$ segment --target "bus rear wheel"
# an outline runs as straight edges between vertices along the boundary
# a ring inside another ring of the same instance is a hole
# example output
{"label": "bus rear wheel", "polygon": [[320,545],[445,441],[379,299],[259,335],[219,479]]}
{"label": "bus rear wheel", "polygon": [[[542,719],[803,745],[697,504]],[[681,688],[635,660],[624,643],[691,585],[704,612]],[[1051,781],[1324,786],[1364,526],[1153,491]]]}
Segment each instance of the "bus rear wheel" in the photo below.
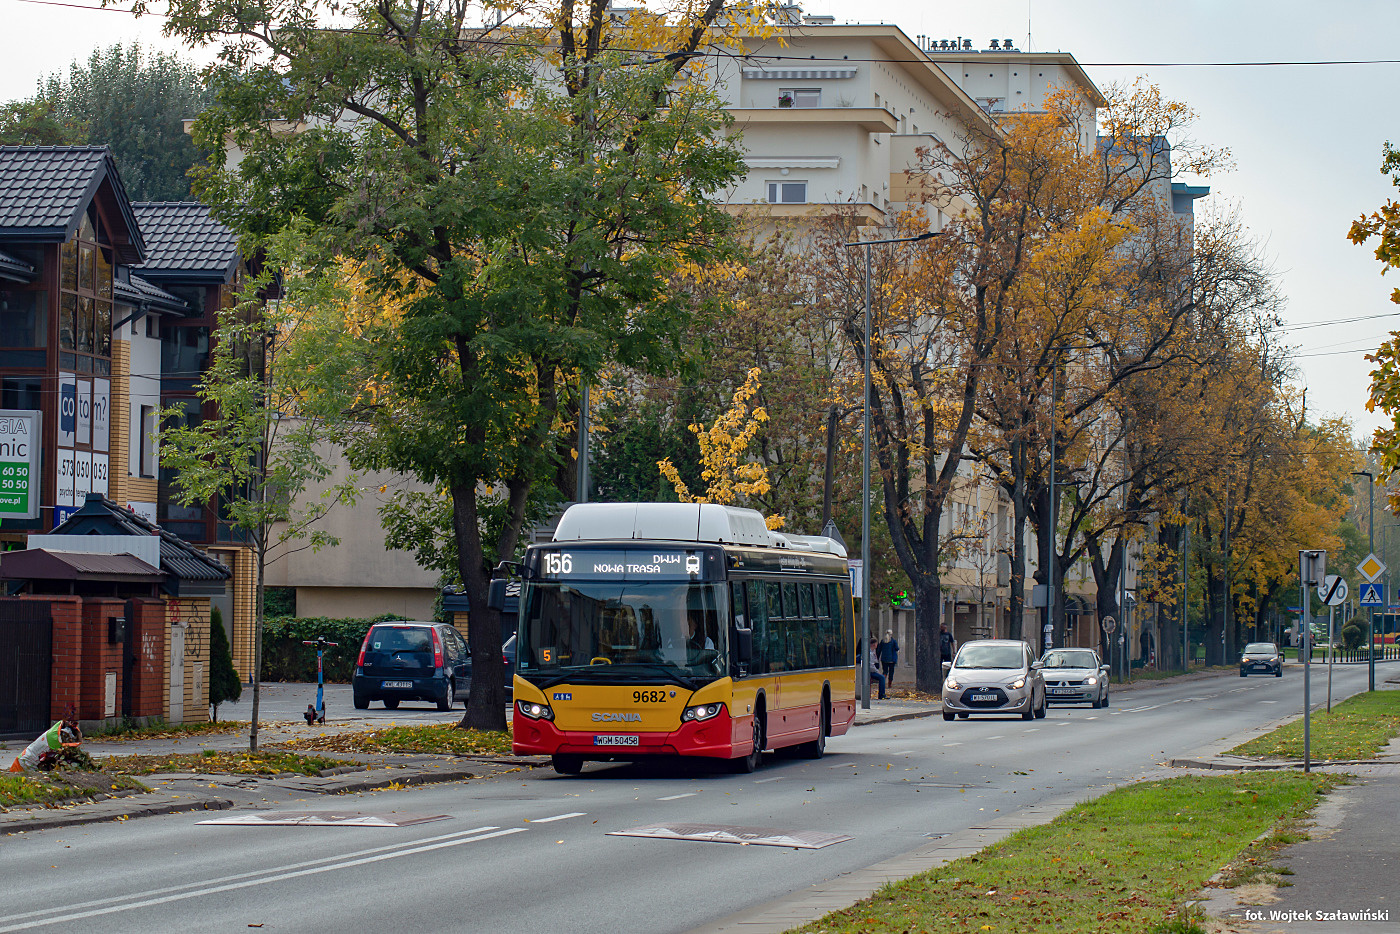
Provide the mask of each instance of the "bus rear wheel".
{"label": "bus rear wheel", "polygon": [[810,759],[821,759],[824,755],[826,738],[829,731],[830,717],[829,703],[825,697],[821,706],[819,718],[819,732],[817,738],[801,745],[800,751],[803,756]]}
{"label": "bus rear wheel", "polygon": [[583,756],[567,754],[554,754],[551,761],[552,766],[557,773],[563,775],[576,775],[581,772],[583,765]]}
{"label": "bus rear wheel", "polygon": [[735,771],[741,774],[753,773],[761,764],[764,739],[764,735],[762,723],[764,715],[763,707],[759,707],[755,712],[752,722],[752,751],[747,755],[731,761]]}

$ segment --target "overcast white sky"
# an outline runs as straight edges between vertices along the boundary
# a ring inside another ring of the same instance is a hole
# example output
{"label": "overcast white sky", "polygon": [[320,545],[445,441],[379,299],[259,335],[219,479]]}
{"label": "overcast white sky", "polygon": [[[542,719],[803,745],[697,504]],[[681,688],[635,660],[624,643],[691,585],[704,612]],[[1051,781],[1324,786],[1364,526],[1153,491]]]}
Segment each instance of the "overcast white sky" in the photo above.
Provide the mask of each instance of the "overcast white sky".
{"label": "overcast white sky", "polygon": [[[1395,191],[1378,170],[1383,142],[1400,138],[1400,64],[1253,67],[1168,67],[1158,63],[1280,62],[1397,59],[1396,38],[1400,36],[1400,4],[1392,0],[1178,0],[1173,4],[1128,4],[1118,0],[861,0],[806,0],[806,12],[834,14],[838,21],[876,20],[898,24],[909,36],[968,37],[980,49],[992,38],[1014,38],[1019,49],[1071,51],[1100,86],[1146,74],[1169,97],[1189,102],[1201,115],[1193,136],[1200,142],[1231,148],[1237,167],[1232,173],[1208,179],[1213,196],[1197,203],[1198,210],[1237,210],[1279,272],[1291,323],[1308,323],[1375,315],[1398,315],[1366,321],[1289,330],[1313,412],[1350,415],[1362,435],[1380,422],[1364,410],[1369,366],[1363,357],[1400,324],[1400,307],[1388,301],[1391,288],[1400,286],[1400,274],[1383,277],[1370,249],[1352,245],[1344,236],[1352,219],[1375,208]],[[11,0],[1,0],[12,40],[0,69],[0,101],[29,95],[38,79],[101,45],[136,40],[171,48],[159,35],[160,19]]]}

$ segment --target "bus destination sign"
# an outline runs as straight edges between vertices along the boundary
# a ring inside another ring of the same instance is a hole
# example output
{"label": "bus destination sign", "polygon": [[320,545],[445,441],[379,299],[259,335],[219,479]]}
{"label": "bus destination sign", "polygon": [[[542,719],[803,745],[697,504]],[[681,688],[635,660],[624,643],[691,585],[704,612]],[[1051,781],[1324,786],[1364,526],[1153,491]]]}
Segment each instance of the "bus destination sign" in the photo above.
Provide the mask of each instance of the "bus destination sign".
{"label": "bus destination sign", "polygon": [[655,580],[692,580],[700,578],[702,571],[702,556],[696,552],[635,549],[602,550],[588,549],[562,549],[541,552],[539,570],[542,577],[552,579]]}

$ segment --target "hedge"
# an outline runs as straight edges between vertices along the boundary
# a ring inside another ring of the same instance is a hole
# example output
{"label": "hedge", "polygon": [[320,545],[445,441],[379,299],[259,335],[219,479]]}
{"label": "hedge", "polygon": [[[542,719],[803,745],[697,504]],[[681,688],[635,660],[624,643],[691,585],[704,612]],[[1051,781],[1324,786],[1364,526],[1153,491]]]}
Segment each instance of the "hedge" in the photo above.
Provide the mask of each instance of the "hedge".
{"label": "hedge", "polygon": [[314,646],[302,644],[304,640],[313,640],[322,635],[339,645],[327,650],[324,659],[324,677],[327,682],[350,683],[361,644],[370,627],[376,623],[406,619],[400,615],[388,614],[369,619],[341,619],[322,617],[281,617],[267,619],[264,623],[262,681],[314,682],[316,678],[316,655]]}

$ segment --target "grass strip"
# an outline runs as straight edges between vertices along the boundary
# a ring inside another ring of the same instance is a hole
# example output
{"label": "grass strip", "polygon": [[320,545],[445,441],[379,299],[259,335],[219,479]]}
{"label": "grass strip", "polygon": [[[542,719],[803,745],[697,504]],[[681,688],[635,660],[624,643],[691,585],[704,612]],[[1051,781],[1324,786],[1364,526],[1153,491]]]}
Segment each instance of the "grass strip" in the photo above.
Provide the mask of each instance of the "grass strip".
{"label": "grass strip", "polygon": [[141,775],[169,772],[187,772],[205,774],[234,774],[267,775],[290,773],[314,776],[322,770],[353,764],[324,756],[276,751],[261,752],[205,750],[199,753],[156,755],[109,756],[102,760],[104,770],[118,774]]}
{"label": "grass strip", "polygon": [[147,791],[146,787],[130,777],[87,772],[79,773],[56,771],[49,773],[0,774],[0,808],[66,803],[91,798],[99,794],[130,790]]}
{"label": "grass strip", "polygon": [[[1312,714],[1310,728],[1311,756],[1318,760],[1374,758],[1400,730],[1400,691],[1386,690],[1358,694],[1334,706],[1331,712],[1316,711]],[[1274,759],[1301,759],[1303,755],[1303,722],[1301,718],[1234,748],[1231,754]]]}
{"label": "grass strip", "polygon": [[452,723],[416,726],[391,726],[384,729],[297,739],[281,744],[284,748],[302,750],[350,753],[415,753],[445,755],[509,755],[511,751],[511,736],[509,732],[491,732],[462,729]]}
{"label": "grass strip", "polygon": [[215,735],[242,732],[249,730],[249,723],[245,721],[227,721],[171,724],[162,721],[144,726],[126,724],[96,729],[85,734],[85,738],[91,740],[115,741],[155,739],[178,739],[190,736]]}
{"label": "grass strip", "polygon": [[1336,781],[1333,777],[1274,772],[1179,778],[1135,784],[1074,807],[1049,824],[1021,830],[998,843],[926,873],[884,887],[868,899],[797,929],[805,934],[936,931],[940,934],[1032,934],[1036,932],[1098,932],[1126,934],[1200,930],[1183,917],[1182,905],[1194,897],[1208,879],[1271,827],[1293,825]]}

